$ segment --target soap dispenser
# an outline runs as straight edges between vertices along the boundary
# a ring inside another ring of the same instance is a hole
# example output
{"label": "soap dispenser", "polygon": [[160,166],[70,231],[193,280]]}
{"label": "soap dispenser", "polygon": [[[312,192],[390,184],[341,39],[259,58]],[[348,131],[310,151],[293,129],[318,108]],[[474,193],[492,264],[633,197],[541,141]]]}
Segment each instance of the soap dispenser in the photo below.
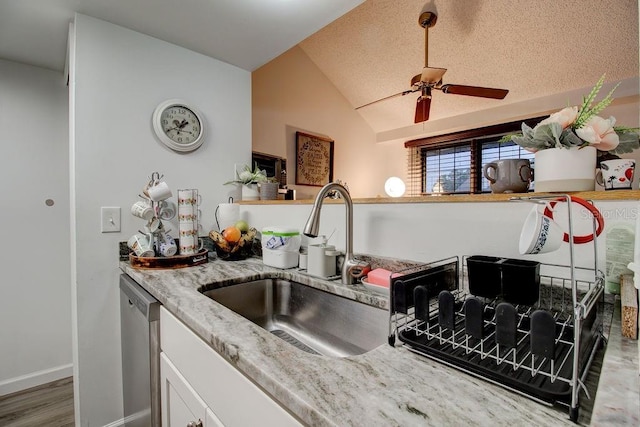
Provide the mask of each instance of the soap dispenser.
{"label": "soap dispenser", "polygon": [[308,260],[307,271],[309,275],[325,278],[336,275],[336,262],[335,247],[327,245],[327,237],[323,235],[319,237],[321,243],[308,246]]}

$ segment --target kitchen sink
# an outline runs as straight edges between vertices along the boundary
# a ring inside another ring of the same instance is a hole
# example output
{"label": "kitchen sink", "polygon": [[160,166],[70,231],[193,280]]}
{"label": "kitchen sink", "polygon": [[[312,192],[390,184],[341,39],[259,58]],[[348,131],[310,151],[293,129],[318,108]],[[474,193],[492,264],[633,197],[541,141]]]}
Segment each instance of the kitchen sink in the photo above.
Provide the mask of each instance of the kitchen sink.
{"label": "kitchen sink", "polygon": [[202,291],[203,294],[228,308],[278,337],[300,349],[313,354],[338,357],[362,354],[379,346],[387,341],[388,329],[388,311],[371,306],[295,282],[281,279],[263,279],[210,290]]}

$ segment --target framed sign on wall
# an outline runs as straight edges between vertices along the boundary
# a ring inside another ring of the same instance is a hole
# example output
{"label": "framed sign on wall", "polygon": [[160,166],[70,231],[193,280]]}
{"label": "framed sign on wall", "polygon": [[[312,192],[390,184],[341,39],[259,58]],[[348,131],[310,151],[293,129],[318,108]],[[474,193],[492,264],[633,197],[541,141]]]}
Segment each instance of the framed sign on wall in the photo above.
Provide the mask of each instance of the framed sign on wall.
{"label": "framed sign on wall", "polygon": [[322,186],[333,180],[333,159],[334,141],[327,138],[308,134],[298,131],[296,134],[296,174],[295,185]]}

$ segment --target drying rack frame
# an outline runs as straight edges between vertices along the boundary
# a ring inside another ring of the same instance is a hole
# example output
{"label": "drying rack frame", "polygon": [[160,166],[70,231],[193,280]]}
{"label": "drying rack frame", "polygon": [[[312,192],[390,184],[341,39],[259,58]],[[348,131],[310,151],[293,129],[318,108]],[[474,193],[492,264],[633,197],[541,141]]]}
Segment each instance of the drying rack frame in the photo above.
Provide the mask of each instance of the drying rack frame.
{"label": "drying rack frame", "polygon": [[[569,246],[569,265],[541,264],[540,293],[548,293],[532,306],[516,305],[518,319],[517,338],[519,344],[529,344],[529,317],[534,310],[545,310],[552,314],[556,327],[555,345],[558,350],[553,357],[537,357],[529,352],[500,347],[495,341],[495,310],[498,300],[484,299],[484,309],[488,314],[483,323],[488,333],[483,339],[472,338],[459,326],[464,323],[464,301],[469,297],[467,280],[466,257],[452,257],[404,270],[402,276],[392,279],[389,325],[389,344],[394,346],[397,338],[410,350],[490,381],[546,404],[560,403],[569,405],[569,417],[574,422],[578,421],[580,388],[590,398],[584,382],[597,351],[605,342],[602,331],[602,316],[598,314],[598,303],[604,302],[604,275],[598,267],[596,217],[593,218],[593,235],[594,267],[590,268],[576,266],[575,256],[572,209],[567,208]],[[406,282],[426,280],[429,274],[440,274],[437,293],[445,289],[455,297],[457,326],[452,330],[443,329],[438,322],[438,301],[432,297],[426,307],[416,306],[413,301],[406,301]],[[502,377],[472,363],[465,362],[465,358],[474,358],[484,364],[494,364],[503,370],[510,368],[519,375],[542,378],[555,390],[559,384],[565,384],[561,398],[553,393],[540,395],[517,382],[504,381]],[[570,208],[572,201],[571,195],[513,197],[513,201],[546,204],[552,200],[565,201]],[[465,355],[460,359],[452,358],[447,351]],[[585,329],[591,332],[591,339],[585,339]]]}

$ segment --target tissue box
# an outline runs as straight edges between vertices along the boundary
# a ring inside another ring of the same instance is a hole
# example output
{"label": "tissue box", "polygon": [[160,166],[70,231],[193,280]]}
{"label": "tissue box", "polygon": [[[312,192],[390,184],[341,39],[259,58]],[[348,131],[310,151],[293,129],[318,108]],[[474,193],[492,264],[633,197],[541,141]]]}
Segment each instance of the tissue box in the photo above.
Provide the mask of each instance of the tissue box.
{"label": "tissue box", "polygon": [[298,266],[299,256],[299,252],[297,251],[278,250],[270,249],[263,248],[262,254],[263,256],[263,263],[266,265],[278,268],[284,269],[293,268]]}
{"label": "tissue box", "polygon": [[283,269],[293,268],[298,266],[300,245],[301,241],[300,233],[296,228],[280,227],[267,227],[262,230],[262,247],[263,263],[266,265]]}

